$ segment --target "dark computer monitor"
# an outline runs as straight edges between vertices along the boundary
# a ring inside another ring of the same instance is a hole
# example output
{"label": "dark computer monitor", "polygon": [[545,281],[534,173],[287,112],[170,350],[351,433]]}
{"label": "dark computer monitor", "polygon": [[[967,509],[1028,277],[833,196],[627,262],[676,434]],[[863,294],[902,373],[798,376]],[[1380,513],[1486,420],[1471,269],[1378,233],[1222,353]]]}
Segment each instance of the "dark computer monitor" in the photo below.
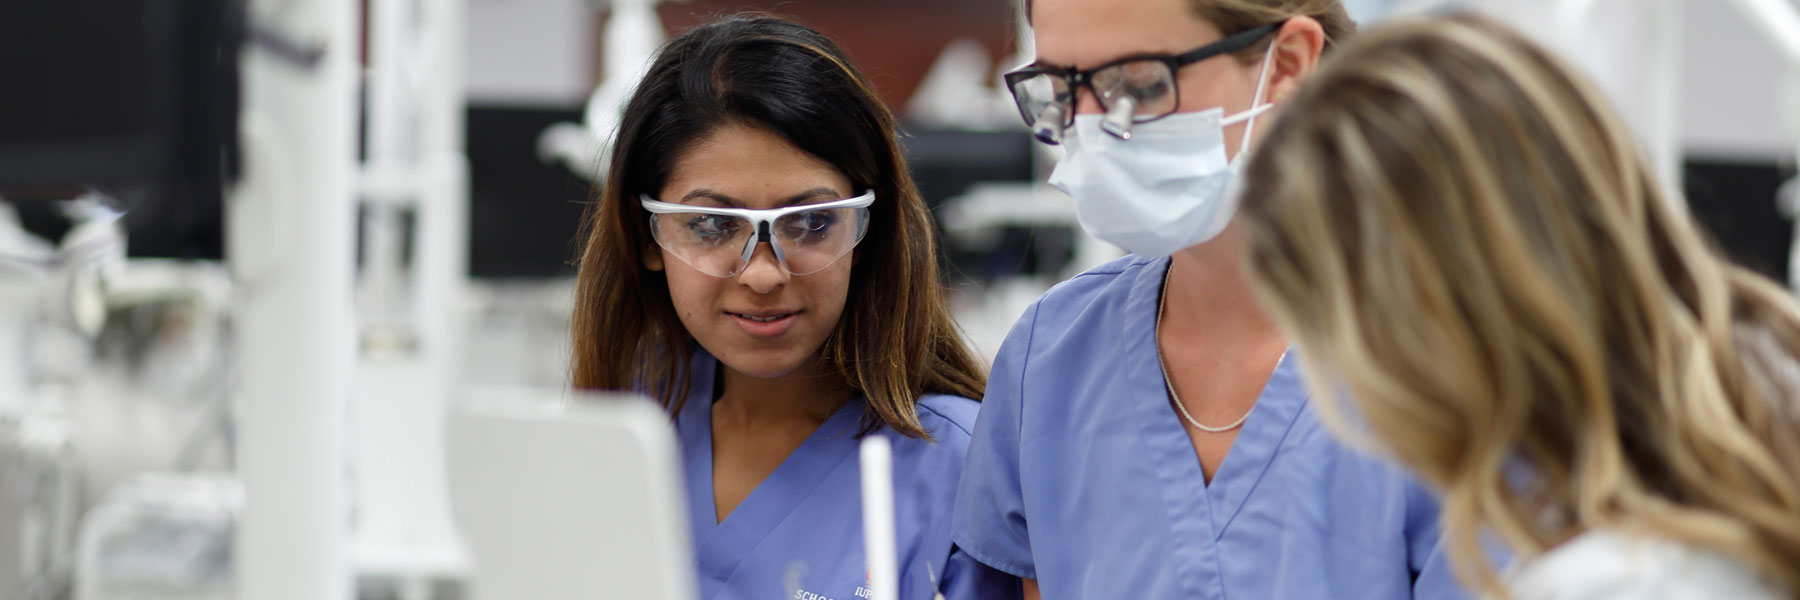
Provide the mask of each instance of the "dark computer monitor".
{"label": "dark computer monitor", "polygon": [[134,255],[151,256],[219,257],[223,185],[236,174],[237,80],[238,51],[243,29],[242,0],[19,0],[0,2],[0,92],[0,196],[15,202],[68,195],[67,189],[100,188],[126,205]]}

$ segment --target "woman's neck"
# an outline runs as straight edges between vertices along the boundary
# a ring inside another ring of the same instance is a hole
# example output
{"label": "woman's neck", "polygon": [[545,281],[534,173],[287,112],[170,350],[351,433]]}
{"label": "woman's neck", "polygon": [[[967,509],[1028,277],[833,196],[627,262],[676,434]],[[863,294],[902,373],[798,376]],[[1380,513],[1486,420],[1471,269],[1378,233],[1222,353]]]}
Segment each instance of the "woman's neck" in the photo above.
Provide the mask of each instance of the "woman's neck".
{"label": "woman's neck", "polygon": [[1181,250],[1173,256],[1166,294],[1165,326],[1216,342],[1229,343],[1281,335],[1277,327],[1256,301],[1244,266],[1245,240],[1239,227],[1234,221],[1218,237],[1206,243]]}
{"label": "woman's neck", "polygon": [[739,423],[760,423],[805,421],[823,423],[849,400],[850,394],[840,377],[826,374],[822,366],[815,362],[782,376],[774,378],[758,378],[742,374],[721,363],[718,396],[713,407],[715,419],[722,416]]}

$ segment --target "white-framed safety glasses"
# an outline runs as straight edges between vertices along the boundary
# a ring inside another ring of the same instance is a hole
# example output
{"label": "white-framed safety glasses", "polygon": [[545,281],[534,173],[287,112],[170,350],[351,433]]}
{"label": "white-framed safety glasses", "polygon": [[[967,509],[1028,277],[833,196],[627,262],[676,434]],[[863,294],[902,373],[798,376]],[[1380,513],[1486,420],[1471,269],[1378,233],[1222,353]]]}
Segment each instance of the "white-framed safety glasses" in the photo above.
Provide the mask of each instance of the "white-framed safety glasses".
{"label": "white-framed safety glasses", "polygon": [[869,190],[856,197],[828,202],[771,209],[748,209],[698,206],[658,201],[647,195],[640,195],[640,204],[649,213],[652,236],[660,247],[683,262],[702,272],[715,277],[734,277],[747,266],[759,243],[768,242],[782,268],[791,275],[804,276],[823,270],[850,252],[866,234],[875,193]]}

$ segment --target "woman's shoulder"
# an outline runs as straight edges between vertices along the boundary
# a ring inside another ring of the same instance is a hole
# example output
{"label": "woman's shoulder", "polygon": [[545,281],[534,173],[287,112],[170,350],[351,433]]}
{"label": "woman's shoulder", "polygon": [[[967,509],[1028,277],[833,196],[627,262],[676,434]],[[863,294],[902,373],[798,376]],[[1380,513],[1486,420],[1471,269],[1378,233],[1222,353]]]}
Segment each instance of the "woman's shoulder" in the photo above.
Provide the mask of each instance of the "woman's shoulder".
{"label": "woman's shoulder", "polygon": [[1159,281],[1168,258],[1154,258],[1131,254],[1086,270],[1055,285],[1039,299],[1038,304],[1060,307],[1084,305],[1097,298],[1113,295],[1126,296],[1141,278],[1150,277]]}
{"label": "woman's shoulder", "polygon": [[929,394],[920,398],[917,404],[917,411],[921,423],[934,440],[941,444],[947,442],[966,447],[978,415],[980,403],[976,400],[956,395],[938,394]]}
{"label": "woman's shoulder", "polygon": [[1760,577],[1747,565],[1721,552],[1677,541],[1608,531],[1589,531],[1523,564],[1508,579],[1508,588],[1518,600],[1554,599],[1563,600],[1623,600],[1643,598],[1729,598],[1749,600],[1789,598],[1779,587]]}
{"label": "woman's shoulder", "polygon": [[1023,340],[1055,340],[1074,333],[1116,330],[1121,320],[1131,313],[1126,308],[1138,301],[1154,297],[1169,259],[1130,255],[1087,270],[1055,285],[1036,300],[1015,325],[1000,353],[1015,353],[1024,350]]}

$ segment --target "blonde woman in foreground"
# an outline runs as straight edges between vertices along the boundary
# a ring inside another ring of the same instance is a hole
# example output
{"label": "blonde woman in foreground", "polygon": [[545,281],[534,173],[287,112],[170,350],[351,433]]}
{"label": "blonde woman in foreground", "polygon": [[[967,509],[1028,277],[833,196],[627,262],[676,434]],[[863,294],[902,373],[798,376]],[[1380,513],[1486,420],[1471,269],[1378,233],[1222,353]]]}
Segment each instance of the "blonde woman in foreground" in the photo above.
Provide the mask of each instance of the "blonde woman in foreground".
{"label": "blonde woman in foreground", "polygon": [[[1371,442],[1411,468],[1444,495],[1443,527],[1459,575],[1475,590],[1519,598],[1796,598],[1800,574],[1800,313],[1782,288],[1723,259],[1649,170],[1627,130],[1588,81],[1517,33],[1474,16],[1399,24],[1369,32],[1348,44],[1294,98],[1248,168],[1243,212],[1255,289],[1282,328],[1293,336],[1329,420],[1341,434]],[[1501,577],[1483,558],[1482,538],[1502,541],[1515,553],[1516,569]],[[1344,397],[1354,403],[1355,418],[1331,409]]]}

